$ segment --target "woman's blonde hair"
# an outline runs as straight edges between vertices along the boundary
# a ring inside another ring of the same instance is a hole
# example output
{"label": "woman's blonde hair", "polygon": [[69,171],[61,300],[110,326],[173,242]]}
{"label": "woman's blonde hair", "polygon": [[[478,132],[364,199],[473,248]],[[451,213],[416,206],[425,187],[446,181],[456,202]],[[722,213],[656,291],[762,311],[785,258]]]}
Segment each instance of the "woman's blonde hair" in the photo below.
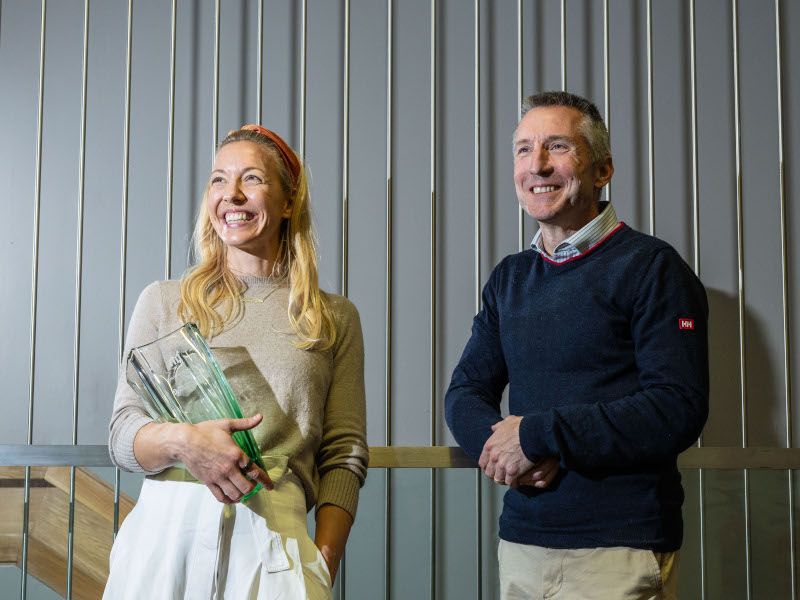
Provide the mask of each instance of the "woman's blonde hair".
{"label": "woman's blonde hair", "polygon": [[[267,160],[275,166],[282,188],[290,203],[291,215],[281,223],[279,253],[273,268],[273,276],[286,277],[289,288],[288,318],[298,338],[297,347],[309,350],[327,350],[335,343],[336,328],[327,297],[319,288],[315,237],[312,225],[307,179],[304,167],[281,138],[272,132],[267,132],[271,137],[249,128],[232,131],[218,144],[218,150],[227,144],[239,141],[249,141],[260,145]],[[236,319],[242,312],[242,295],[246,285],[233,274],[227,264],[227,248],[213,228],[207,208],[209,188],[207,183],[193,234],[195,264],[187,270],[181,281],[181,297],[177,312],[182,320],[195,322],[204,336],[211,337],[221,332],[226,324]],[[290,171],[290,167],[296,168],[296,176]]]}

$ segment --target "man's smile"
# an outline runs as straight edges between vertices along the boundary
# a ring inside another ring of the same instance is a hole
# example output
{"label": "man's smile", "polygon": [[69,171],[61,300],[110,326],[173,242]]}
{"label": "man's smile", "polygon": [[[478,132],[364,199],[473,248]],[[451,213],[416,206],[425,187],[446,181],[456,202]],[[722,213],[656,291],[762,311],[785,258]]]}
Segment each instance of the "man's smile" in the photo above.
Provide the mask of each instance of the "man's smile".
{"label": "man's smile", "polygon": [[555,191],[560,188],[560,186],[552,185],[548,185],[544,186],[533,186],[528,190],[535,194],[543,193],[547,193]]}

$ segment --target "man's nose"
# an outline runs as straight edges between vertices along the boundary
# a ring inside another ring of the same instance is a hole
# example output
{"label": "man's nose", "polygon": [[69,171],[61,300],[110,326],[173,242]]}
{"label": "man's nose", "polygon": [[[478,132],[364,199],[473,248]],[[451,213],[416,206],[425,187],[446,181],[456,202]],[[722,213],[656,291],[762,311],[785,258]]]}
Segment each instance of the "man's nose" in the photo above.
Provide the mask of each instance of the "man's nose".
{"label": "man's nose", "polygon": [[548,151],[544,148],[537,148],[531,152],[530,163],[530,171],[536,174],[547,174],[553,171]]}

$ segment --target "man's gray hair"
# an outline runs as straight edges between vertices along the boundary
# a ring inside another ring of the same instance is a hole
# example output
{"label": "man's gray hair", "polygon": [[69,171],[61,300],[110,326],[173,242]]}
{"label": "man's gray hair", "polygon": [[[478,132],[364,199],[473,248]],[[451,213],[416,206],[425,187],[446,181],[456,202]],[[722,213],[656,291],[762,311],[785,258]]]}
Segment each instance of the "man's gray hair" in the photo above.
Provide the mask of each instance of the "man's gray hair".
{"label": "man's gray hair", "polygon": [[523,98],[521,110],[521,118],[532,109],[540,107],[562,106],[576,109],[584,115],[580,128],[589,146],[594,164],[598,164],[611,156],[609,133],[601,115],[595,104],[583,97],[563,91],[548,91]]}

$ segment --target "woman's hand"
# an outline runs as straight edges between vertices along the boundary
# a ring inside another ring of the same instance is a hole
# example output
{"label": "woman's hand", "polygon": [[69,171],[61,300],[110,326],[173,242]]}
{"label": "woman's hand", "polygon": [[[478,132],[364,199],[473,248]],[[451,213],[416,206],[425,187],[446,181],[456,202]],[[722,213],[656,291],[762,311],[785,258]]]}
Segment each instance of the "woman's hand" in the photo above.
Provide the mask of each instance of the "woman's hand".
{"label": "woman's hand", "polygon": [[334,582],[341,557],[344,552],[346,543],[354,519],[346,510],[331,504],[324,504],[317,510],[316,517],[315,544],[319,549],[328,567],[332,582]]}
{"label": "woman's hand", "polygon": [[139,464],[147,471],[160,471],[180,461],[200,481],[205,484],[219,502],[230,503],[238,502],[242,496],[251,491],[257,481],[270,491],[274,487],[267,474],[250,460],[231,437],[232,432],[251,429],[261,422],[262,416],[258,414],[252,417],[240,419],[226,419],[207,421],[199,424],[151,423],[141,428],[134,439],[134,453]]}
{"label": "woman's hand", "polygon": [[258,414],[252,417],[240,419],[223,419],[203,422],[195,425],[187,425],[183,433],[183,442],[178,457],[195,477],[206,485],[218,501],[225,503],[236,503],[259,483],[269,490],[273,489],[273,484],[266,473],[249,459],[230,436],[234,432],[252,429],[261,422],[262,416]]}

